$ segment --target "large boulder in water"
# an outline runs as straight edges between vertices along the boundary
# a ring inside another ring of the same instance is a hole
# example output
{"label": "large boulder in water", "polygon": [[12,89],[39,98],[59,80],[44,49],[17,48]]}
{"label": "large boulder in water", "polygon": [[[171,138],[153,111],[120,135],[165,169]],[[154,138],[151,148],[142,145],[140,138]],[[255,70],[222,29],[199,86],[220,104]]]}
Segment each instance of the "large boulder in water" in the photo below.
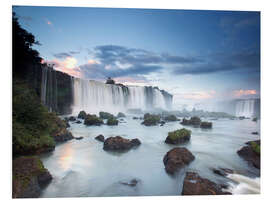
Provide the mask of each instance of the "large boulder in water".
{"label": "large boulder in water", "polygon": [[163,159],[163,164],[164,162],[166,172],[170,174],[174,174],[174,173],[190,163],[192,161],[196,158],[194,156],[188,149],[181,147],[177,147],[167,152]]}
{"label": "large boulder in water", "polygon": [[123,151],[130,150],[131,148],[139,146],[142,143],[137,139],[131,139],[133,140],[122,138],[121,136],[118,136],[114,137],[110,137],[105,140],[104,143],[103,149],[107,151]]}
{"label": "large boulder in water", "polygon": [[67,119],[70,121],[76,121],[76,118],[73,116],[71,116]]}
{"label": "large boulder in water", "polygon": [[78,115],[78,118],[83,119],[85,119],[87,114],[86,113],[85,111],[80,111]]}
{"label": "large boulder in water", "polygon": [[104,124],[102,119],[99,118],[95,115],[86,114],[88,115],[85,117],[84,124],[88,126],[94,125],[99,126],[102,124]]}
{"label": "large boulder in water", "polygon": [[228,192],[223,192],[221,186],[207,179],[200,177],[197,173],[193,172],[187,172],[184,180],[182,192],[182,195],[221,195],[232,194]]}
{"label": "large boulder in water", "polygon": [[114,118],[109,118],[107,121],[107,125],[113,126],[114,125],[118,125],[118,120]]}
{"label": "large boulder in water", "polygon": [[54,137],[55,142],[64,142],[70,140],[74,138],[71,132],[66,129],[64,129],[60,130],[60,131],[53,134],[52,135],[53,139]]}
{"label": "large boulder in water", "polygon": [[191,117],[190,120],[184,118],[180,124],[185,125],[187,125],[200,126],[201,122],[201,119],[199,117],[193,116],[195,117]]}
{"label": "large boulder in water", "polygon": [[237,151],[238,155],[240,156],[255,167],[259,169],[260,169],[260,140],[255,140],[257,141],[252,141],[245,143],[248,145],[241,148],[241,149]]}
{"label": "large boulder in water", "polygon": [[165,141],[165,143],[170,144],[179,144],[184,143],[190,140],[191,135],[191,131],[184,128],[182,128],[182,129],[170,132],[169,132],[167,137]]}
{"label": "large boulder in water", "polygon": [[101,134],[95,137],[95,139],[99,141],[104,142],[105,139],[103,135]]}
{"label": "large boulder in water", "polygon": [[114,118],[114,115],[107,112],[99,112],[99,117],[103,119],[107,119]]}
{"label": "large boulder in water", "polygon": [[122,118],[127,116],[123,113],[121,112],[120,112],[117,114],[117,118]]}
{"label": "large boulder in water", "polygon": [[212,128],[212,122],[208,122],[205,121],[201,122],[200,127],[201,128],[208,129]]}
{"label": "large boulder in water", "polygon": [[52,179],[52,177],[48,170],[44,167],[42,163],[38,157],[33,156],[31,157],[20,157],[13,160],[12,175],[12,197],[15,198],[36,198],[40,196],[41,192],[41,188],[47,185]]}
{"label": "large boulder in water", "polygon": [[176,116],[174,115],[169,115],[165,117],[164,120],[169,122],[172,121],[177,121],[178,120]]}
{"label": "large boulder in water", "polygon": [[144,116],[144,120],[141,124],[145,125],[146,126],[152,126],[157,125],[160,121],[160,117],[161,116],[157,115],[146,113]]}

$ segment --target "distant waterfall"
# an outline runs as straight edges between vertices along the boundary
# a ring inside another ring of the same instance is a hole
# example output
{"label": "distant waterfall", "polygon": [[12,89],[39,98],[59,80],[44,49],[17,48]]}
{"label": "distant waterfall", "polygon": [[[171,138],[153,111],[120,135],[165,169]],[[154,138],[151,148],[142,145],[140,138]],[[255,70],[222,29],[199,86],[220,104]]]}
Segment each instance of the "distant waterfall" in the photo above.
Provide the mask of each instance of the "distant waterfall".
{"label": "distant waterfall", "polygon": [[[125,111],[132,108],[148,109],[157,108],[168,109],[171,105],[167,105],[169,100],[173,100],[172,99],[172,95],[168,94],[166,96],[162,91],[157,88],[153,87],[126,86],[122,85],[117,85],[105,84],[101,82],[90,80],[86,80],[75,78],[73,80],[73,95],[74,100],[73,111],[74,113],[83,110],[88,111],[86,112],[96,113],[100,111],[116,112]],[[165,97],[171,97],[170,99]]]}
{"label": "distant waterfall", "polygon": [[251,117],[255,116],[255,100],[253,99],[247,99],[245,100],[238,100],[236,103],[235,115],[238,117],[241,116],[247,117]]}
{"label": "distant waterfall", "polygon": [[57,109],[57,81],[56,72],[53,68],[45,66],[45,67],[42,68],[41,88],[41,102],[46,106],[47,106],[50,112],[52,111],[56,111]]}

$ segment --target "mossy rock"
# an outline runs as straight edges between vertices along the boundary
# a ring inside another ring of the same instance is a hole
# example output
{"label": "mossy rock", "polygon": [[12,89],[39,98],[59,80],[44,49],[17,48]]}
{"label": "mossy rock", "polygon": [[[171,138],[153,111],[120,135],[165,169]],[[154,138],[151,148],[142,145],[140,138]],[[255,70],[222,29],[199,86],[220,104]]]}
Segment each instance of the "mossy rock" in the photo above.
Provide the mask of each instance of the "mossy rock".
{"label": "mossy rock", "polygon": [[152,126],[157,125],[160,121],[160,117],[161,116],[157,115],[146,113],[144,116],[144,121],[142,123],[143,125],[148,126]]}
{"label": "mossy rock", "polygon": [[114,125],[118,125],[118,120],[114,118],[109,118],[107,121],[107,125],[111,125],[110,126]]}
{"label": "mossy rock", "polygon": [[78,118],[83,119],[85,119],[86,115],[87,115],[85,111],[80,111],[78,115]]}
{"label": "mossy rock", "polygon": [[105,119],[114,118],[114,115],[107,112],[99,112],[99,116],[101,119]]}
{"label": "mossy rock", "polygon": [[99,118],[95,115],[86,114],[88,115],[85,117],[84,124],[88,126],[94,125],[99,126],[105,123],[103,121],[101,118]]}
{"label": "mossy rock", "polygon": [[252,149],[256,154],[260,155],[260,143],[256,143],[255,141],[251,141],[250,144],[250,145]]}
{"label": "mossy rock", "polygon": [[191,131],[184,128],[180,129],[175,131],[169,132],[167,137],[165,141],[165,143],[170,144],[179,144],[184,143],[190,140],[191,135]]}
{"label": "mossy rock", "polygon": [[204,121],[205,122],[201,122],[200,127],[203,128],[207,129],[208,128],[212,128],[212,122],[208,122]]}
{"label": "mossy rock", "polygon": [[39,158],[35,156],[28,156],[30,157],[22,156],[24,157],[19,157],[13,160],[12,177],[12,197],[15,198],[34,198],[39,197],[41,192],[41,188],[47,185],[52,179],[52,177],[48,170],[43,166],[43,164]]}
{"label": "mossy rock", "polygon": [[117,114],[117,118],[122,118],[127,116],[123,113],[121,112],[120,112]]}
{"label": "mossy rock", "polygon": [[174,115],[169,115],[165,117],[164,120],[167,121],[177,121],[177,117]]}

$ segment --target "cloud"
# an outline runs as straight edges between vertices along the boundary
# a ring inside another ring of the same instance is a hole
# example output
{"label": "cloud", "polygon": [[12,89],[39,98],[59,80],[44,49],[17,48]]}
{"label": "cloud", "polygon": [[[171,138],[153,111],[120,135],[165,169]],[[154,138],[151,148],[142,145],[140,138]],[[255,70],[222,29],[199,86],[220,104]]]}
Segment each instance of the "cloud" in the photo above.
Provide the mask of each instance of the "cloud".
{"label": "cloud", "polygon": [[255,51],[245,50],[246,51],[242,51],[234,53],[218,53],[212,54],[208,56],[209,60],[208,62],[204,62],[190,65],[186,65],[173,68],[173,74],[191,74],[195,75],[202,74],[207,74],[220,72],[231,71],[253,71],[257,72],[260,71],[260,53],[259,51]]}
{"label": "cloud", "polygon": [[46,61],[47,64],[52,65],[53,65],[54,69],[59,71],[64,72],[75,77],[82,77],[81,71],[80,70],[77,65],[77,61],[76,58],[72,57],[67,57],[63,60],[55,59],[50,61]]}
{"label": "cloud", "polygon": [[53,54],[53,56],[59,59],[63,59],[67,57],[71,57],[75,55],[75,54],[79,54],[81,52],[77,51],[70,51],[68,52],[62,52]]}
{"label": "cloud", "polygon": [[239,90],[234,90],[233,92],[233,96],[236,97],[248,96],[253,95],[257,95],[257,91],[253,89],[245,90],[241,89]]}

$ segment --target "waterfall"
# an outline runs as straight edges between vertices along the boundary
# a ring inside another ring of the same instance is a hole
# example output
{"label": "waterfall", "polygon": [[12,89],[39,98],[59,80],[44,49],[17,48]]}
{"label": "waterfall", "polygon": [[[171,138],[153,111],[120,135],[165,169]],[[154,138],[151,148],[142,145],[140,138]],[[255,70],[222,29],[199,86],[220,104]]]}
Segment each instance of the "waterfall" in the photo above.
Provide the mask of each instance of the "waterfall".
{"label": "waterfall", "polygon": [[[115,113],[120,112],[124,112],[128,109],[138,108],[143,110],[157,108],[167,109],[171,106],[169,104],[168,106],[166,101],[172,100],[172,95],[169,94],[165,95],[162,91],[157,88],[149,87],[129,86],[109,84],[105,84],[101,82],[90,80],[86,80],[77,78],[73,78],[73,114],[77,113],[81,110],[91,113],[97,113],[100,111],[105,111]],[[169,99],[165,97],[171,97]]]}
{"label": "waterfall", "polygon": [[235,115],[238,117],[240,116],[249,117],[253,117],[255,114],[255,100],[253,99],[247,99],[245,100],[238,100],[236,103]]}
{"label": "waterfall", "polygon": [[45,67],[42,67],[41,89],[41,102],[47,107],[50,112],[55,111],[57,111],[57,82],[56,71],[52,68],[47,66],[43,66]]}

